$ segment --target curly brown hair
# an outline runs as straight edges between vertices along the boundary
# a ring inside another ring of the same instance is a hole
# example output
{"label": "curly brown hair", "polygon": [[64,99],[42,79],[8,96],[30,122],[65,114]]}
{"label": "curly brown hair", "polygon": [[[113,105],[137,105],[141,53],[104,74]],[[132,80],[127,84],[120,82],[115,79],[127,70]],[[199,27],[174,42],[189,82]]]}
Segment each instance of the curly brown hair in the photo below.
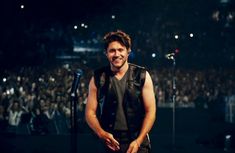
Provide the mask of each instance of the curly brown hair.
{"label": "curly brown hair", "polygon": [[121,44],[126,47],[128,51],[131,49],[131,39],[129,35],[124,32],[120,30],[118,30],[116,31],[110,32],[106,34],[105,35],[103,39],[104,41],[104,49],[107,50],[108,46],[111,42],[117,41]]}

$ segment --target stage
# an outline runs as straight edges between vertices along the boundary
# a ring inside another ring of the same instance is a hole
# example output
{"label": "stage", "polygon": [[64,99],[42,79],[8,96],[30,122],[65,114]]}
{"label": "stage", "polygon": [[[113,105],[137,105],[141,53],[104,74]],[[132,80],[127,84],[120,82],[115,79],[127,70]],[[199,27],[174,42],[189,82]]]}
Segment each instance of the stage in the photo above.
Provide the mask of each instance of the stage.
{"label": "stage", "polygon": [[[158,117],[153,129],[150,134],[151,141],[152,145],[152,153],[220,153],[224,152],[225,145],[224,144],[224,136],[230,132],[231,132],[230,128],[222,122],[212,120],[211,115],[207,110],[199,110],[191,108],[186,108],[176,109],[175,136],[175,144],[172,143],[172,112],[170,108],[166,108],[164,109],[158,109]],[[51,135],[25,135],[5,134],[1,134],[0,139],[0,149],[1,153],[66,153],[70,153],[73,147],[71,144],[71,134]],[[76,149],[78,153],[96,153],[99,148],[98,142],[96,137],[88,130],[84,128],[84,131],[80,131],[77,135]],[[234,133],[230,133],[233,139],[234,138]],[[234,143],[234,139],[233,141],[230,143]]]}

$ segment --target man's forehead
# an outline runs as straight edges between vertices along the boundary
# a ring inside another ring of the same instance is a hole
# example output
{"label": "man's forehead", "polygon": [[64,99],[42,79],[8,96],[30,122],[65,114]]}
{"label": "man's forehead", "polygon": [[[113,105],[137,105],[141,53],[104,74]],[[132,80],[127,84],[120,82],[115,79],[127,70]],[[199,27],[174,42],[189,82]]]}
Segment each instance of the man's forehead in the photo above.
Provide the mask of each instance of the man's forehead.
{"label": "man's forehead", "polygon": [[124,45],[117,41],[116,41],[109,43],[108,48],[126,48]]}

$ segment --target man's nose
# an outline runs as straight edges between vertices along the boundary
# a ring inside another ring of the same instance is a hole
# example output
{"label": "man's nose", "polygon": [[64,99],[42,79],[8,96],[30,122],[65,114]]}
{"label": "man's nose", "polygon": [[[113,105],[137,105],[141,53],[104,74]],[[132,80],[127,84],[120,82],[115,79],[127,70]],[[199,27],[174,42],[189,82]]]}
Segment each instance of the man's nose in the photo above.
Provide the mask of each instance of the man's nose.
{"label": "man's nose", "polygon": [[119,54],[120,54],[118,50],[115,50],[114,55],[115,56],[119,56]]}

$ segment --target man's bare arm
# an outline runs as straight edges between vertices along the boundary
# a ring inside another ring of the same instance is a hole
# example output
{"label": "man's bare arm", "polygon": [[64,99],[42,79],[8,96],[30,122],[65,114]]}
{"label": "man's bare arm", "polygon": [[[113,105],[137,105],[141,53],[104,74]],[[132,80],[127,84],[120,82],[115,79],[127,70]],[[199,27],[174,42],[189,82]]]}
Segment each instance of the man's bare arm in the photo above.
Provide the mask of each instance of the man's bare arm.
{"label": "man's bare arm", "polygon": [[145,116],[140,133],[137,139],[136,139],[139,144],[141,144],[146,136],[148,134],[152,127],[155,121],[156,117],[156,103],[154,91],[153,83],[151,78],[148,72],[146,72],[146,78],[144,86],[142,90],[142,93],[145,110]]}
{"label": "man's bare arm", "polygon": [[98,107],[97,94],[97,89],[94,82],[94,77],[91,78],[89,85],[89,90],[86,107],[85,113],[85,117],[87,122],[90,127],[97,135],[100,139],[104,140],[106,144],[110,149],[114,150],[118,150],[120,149],[119,144],[120,143],[116,140],[114,138],[112,134],[105,131],[101,126],[96,115],[97,107]]}

